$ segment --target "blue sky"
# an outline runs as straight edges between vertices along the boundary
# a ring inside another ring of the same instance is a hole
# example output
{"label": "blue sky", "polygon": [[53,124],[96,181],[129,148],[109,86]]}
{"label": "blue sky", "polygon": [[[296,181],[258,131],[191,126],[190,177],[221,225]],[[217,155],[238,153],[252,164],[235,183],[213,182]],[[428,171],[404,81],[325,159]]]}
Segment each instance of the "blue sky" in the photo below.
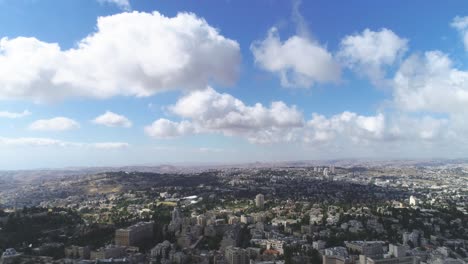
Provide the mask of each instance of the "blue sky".
{"label": "blue sky", "polygon": [[464,158],[468,152],[462,147],[467,141],[468,126],[464,120],[468,111],[468,72],[465,64],[468,48],[468,19],[463,12],[468,6],[463,0],[446,3],[419,1],[393,1],[389,2],[363,1],[218,1],[66,0],[0,0],[0,169],[16,169],[79,166],[108,166],[171,163],[245,162],[353,158]]}

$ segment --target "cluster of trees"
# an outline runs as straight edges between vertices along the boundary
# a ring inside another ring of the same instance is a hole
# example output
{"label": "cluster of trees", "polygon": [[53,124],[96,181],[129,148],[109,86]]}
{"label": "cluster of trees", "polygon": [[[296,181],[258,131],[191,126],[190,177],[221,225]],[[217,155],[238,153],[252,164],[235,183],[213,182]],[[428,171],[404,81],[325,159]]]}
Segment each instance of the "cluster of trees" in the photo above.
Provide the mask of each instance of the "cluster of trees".
{"label": "cluster of trees", "polygon": [[91,246],[92,249],[98,248],[106,244],[109,244],[113,240],[115,232],[115,227],[112,225],[94,224],[84,227],[84,229],[80,230],[80,234],[73,238],[74,239],[68,243],[81,246]]}
{"label": "cluster of trees", "polygon": [[51,209],[47,209],[36,207],[25,208],[9,215],[0,232],[0,248],[6,248],[11,247],[20,248],[30,244],[37,245],[40,239],[47,241],[47,240],[56,241],[56,231],[67,233],[72,230],[78,225],[82,223],[81,217],[73,211],[55,208]]}
{"label": "cluster of trees", "polygon": [[315,249],[309,249],[307,250],[299,246],[288,246],[284,247],[284,253],[282,257],[284,259],[285,263],[286,264],[297,263],[297,261],[293,261],[294,256],[299,256],[297,255],[305,256],[305,259],[302,259],[301,262],[315,264],[320,264],[322,263],[322,259],[320,253]]}

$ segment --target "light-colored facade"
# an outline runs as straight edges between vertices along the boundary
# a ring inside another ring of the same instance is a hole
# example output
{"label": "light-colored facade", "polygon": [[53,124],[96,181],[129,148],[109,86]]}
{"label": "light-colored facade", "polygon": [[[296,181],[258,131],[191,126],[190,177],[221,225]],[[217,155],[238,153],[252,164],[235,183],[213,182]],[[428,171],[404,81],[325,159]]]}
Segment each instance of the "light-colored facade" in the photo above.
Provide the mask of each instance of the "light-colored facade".
{"label": "light-colored facade", "polygon": [[379,258],[383,256],[383,248],[384,242],[382,241],[353,241],[349,242],[345,242],[345,244],[349,251],[358,253],[366,256],[375,257]]}
{"label": "light-colored facade", "polygon": [[252,216],[245,215],[241,215],[240,222],[246,224],[251,224],[255,221],[254,220]]}
{"label": "light-colored facade", "polygon": [[396,258],[375,259],[361,255],[360,254],[359,260],[359,264],[420,264],[420,260],[418,257],[412,256]]}
{"label": "light-colored facade", "polygon": [[100,259],[119,258],[125,256],[125,247],[123,246],[106,246],[108,247],[103,247],[95,251],[91,251],[90,255],[90,259]]}
{"label": "light-colored facade", "polygon": [[326,242],[322,240],[317,240],[319,241],[315,241],[312,243],[312,247],[317,250],[325,249],[326,245]]}
{"label": "light-colored facade", "polygon": [[264,207],[265,199],[264,201],[264,196],[263,194],[259,194],[256,196],[255,203],[257,208],[263,209]]}
{"label": "light-colored facade", "polygon": [[87,259],[91,258],[90,257],[90,248],[87,246],[83,247],[77,246],[71,246],[66,248],[65,249],[65,256],[68,258]]}
{"label": "light-colored facade", "polygon": [[321,263],[326,264],[346,264],[347,262],[346,258],[341,256],[330,256],[324,255],[322,258],[323,262]]}
{"label": "light-colored facade", "polygon": [[280,255],[284,254],[284,247],[285,243],[283,241],[275,239],[269,239],[266,245],[268,250],[270,250],[270,249],[278,251]]}
{"label": "light-colored facade", "polygon": [[206,226],[207,222],[207,220],[205,216],[203,215],[198,215],[197,218],[197,224],[201,226]]}
{"label": "light-colored facade", "polygon": [[120,229],[116,230],[115,237],[115,244],[119,246],[135,246],[142,242],[143,240],[148,239],[153,237],[153,228],[154,222],[141,222],[134,225],[124,229]]}
{"label": "light-colored facade", "polygon": [[249,264],[250,262],[249,254],[247,250],[245,249],[230,246],[226,248],[225,253],[225,257],[228,264]]}
{"label": "light-colored facade", "polygon": [[402,245],[398,245],[390,244],[389,247],[389,254],[393,257],[399,258],[402,257],[406,256],[407,247]]}

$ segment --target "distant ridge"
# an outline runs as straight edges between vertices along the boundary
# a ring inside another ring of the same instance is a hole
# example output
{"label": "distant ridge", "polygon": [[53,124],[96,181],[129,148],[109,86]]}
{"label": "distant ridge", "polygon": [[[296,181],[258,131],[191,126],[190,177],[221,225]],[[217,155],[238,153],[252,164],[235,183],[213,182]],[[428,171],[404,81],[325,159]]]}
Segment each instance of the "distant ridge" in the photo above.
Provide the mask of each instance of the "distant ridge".
{"label": "distant ridge", "polygon": [[0,170],[0,177],[20,177],[32,178],[40,176],[42,178],[62,176],[68,176],[123,171],[133,172],[174,173],[197,172],[219,169],[238,168],[300,167],[319,166],[327,166],[332,165],[345,168],[358,167],[418,167],[448,166],[453,167],[468,167],[468,159],[441,159],[411,160],[387,160],[353,159],[339,159],[335,160],[284,161],[274,162],[231,163],[203,163],[199,164],[185,163],[178,163],[154,165],[107,166],[97,167],[76,167],[54,168],[46,168],[22,170]]}

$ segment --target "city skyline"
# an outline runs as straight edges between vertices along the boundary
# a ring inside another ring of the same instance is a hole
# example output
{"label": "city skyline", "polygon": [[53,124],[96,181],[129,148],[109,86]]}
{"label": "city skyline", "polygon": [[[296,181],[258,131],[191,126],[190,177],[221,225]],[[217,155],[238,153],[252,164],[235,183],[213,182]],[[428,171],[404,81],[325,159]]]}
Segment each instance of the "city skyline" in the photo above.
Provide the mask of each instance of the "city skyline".
{"label": "city skyline", "polygon": [[356,3],[283,1],[279,2],[267,0],[248,3],[237,1],[209,1],[203,4],[180,1],[76,0],[62,1],[0,0],[0,169],[52,168],[75,166],[116,166],[169,163],[227,163],[357,158],[392,159],[466,158],[467,128],[464,116],[468,109],[468,73],[466,61],[468,48],[468,14],[460,13],[466,5],[461,1],[446,3],[426,3],[422,1],[385,3],[362,1]]}

